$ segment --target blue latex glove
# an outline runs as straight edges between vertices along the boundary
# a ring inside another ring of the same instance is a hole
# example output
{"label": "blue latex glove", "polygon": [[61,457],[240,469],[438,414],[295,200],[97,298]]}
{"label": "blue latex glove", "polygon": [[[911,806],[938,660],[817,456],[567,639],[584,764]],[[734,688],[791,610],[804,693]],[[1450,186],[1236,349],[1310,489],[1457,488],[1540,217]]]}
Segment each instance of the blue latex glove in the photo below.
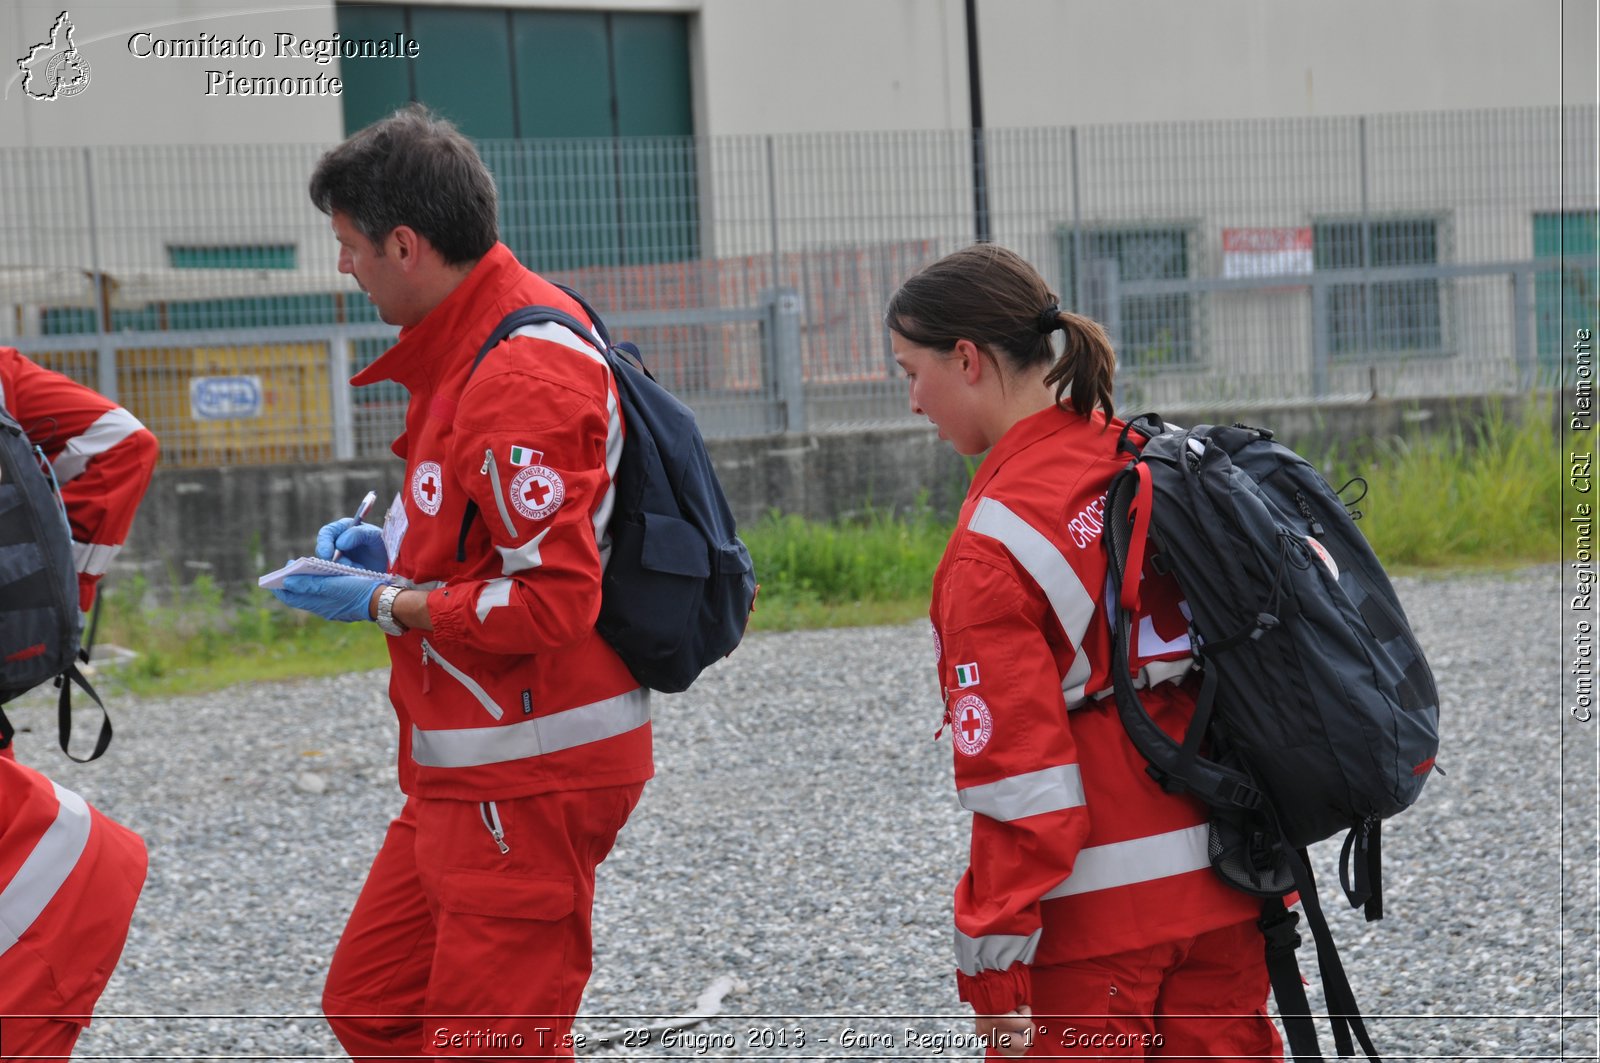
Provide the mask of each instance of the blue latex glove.
{"label": "blue latex glove", "polygon": [[380,527],[365,523],[357,523],[354,518],[347,517],[323,526],[318,533],[315,551],[316,556],[330,561],[336,548],[341,554],[338,560],[377,572],[386,572],[390,566]]}
{"label": "blue latex glove", "polygon": [[349,622],[371,620],[370,602],[374,589],[380,585],[378,581],[355,576],[341,576],[292,575],[286,578],[281,588],[274,589],[272,593],[281,601],[292,607],[314,613],[328,620]]}

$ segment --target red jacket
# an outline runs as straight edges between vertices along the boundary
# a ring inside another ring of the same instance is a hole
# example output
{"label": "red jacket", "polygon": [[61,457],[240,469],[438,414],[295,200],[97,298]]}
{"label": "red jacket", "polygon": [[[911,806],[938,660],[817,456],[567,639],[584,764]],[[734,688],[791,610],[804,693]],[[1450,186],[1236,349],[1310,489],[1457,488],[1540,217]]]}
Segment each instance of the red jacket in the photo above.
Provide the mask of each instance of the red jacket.
{"label": "red jacket", "polygon": [[[145,847],[138,835],[101,814],[76,794],[12,759],[0,757],[0,1014],[48,1014],[85,1025],[119,958],[147,868]],[[0,1027],[0,1051],[5,1047]]]}
{"label": "red jacket", "polygon": [[[1101,542],[1103,499],[1111,478],[1127,461],[1115,451],[1121,424],[1050,408],[1022,420],[995,445],[977,472],[935,579],[932,614],[960,803],[973,813],[970,864],[954,895],[960,995],[983,1014],[1005,1013],[1030,1000],[1029,968],[1138,948],[1230,925],[1258,915],[1259,902],[1224,885],[1208,867],[1205,808],[1191,799],[1166,794],[1145,772],[1146,763],[1129,741],[1111,698],[1107,565]],[[1145,571],[1132,664],[1153,717],[1180,738],[1194,710],[1187,628],[1175,582]]]}
{"label": "red jacket", "polygon": [[134,416],[111,400],[63,375],[37,365],[12,348],[0,347],[0,399],[51,463],[61,490],[71,529],[82,609],[88,610],[93,603],[96,584],[124,544],[136,510],[148,486],[159,454],[156,438]]}
{"label": "red jacket", "polygon": [[[411,631],[391,640],[390,696],[400,721],[399,782],[405,792],[430,797],[482,800],[641,782],[653,775],[648,695],[595,630],[612,487],[623,431],[614,384],[600,354],[558,325],[522,331],[494,350],[468,378],[473,358],[492,329],[510,311],[529,304],[551,305],[588,320],[572,299],[518,263],[506,246],[497,244],[443,302],[351,382],[358,385],[394,379],[410,391],[404,431],[392,448],[407,464],[401,496],[407,528],[391,570],[427,589],[433,632]],[[455,560],[467,503],[476,503],[463,562]]]}

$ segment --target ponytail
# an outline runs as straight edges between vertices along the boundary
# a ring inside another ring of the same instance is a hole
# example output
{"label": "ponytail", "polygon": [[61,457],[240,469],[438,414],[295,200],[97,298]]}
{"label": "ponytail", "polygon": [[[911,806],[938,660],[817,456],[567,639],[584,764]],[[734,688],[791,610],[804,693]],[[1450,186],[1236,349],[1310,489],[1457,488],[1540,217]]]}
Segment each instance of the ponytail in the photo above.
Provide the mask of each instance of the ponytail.
{"label": "ponytail", "polygon": [[1109,420],[1113,414],[1112,384],[1115,368],[1115,356],[1109,339],[1100,324],[1090,318],[1067,311],[1057,311],[1057,327],[1065,333],[1064,351],[1045,376],[1045,385],[1054,386],[1057,405],[1064,405],[1069,393],[1071,409],[1083,416],[1089,417],[1098,405]]}
{"label": "ponytail", "polygon": [[[1011,371],[1048,367],[1045,384],[1055,389],[1055,403],[1088,418],[1099,406],[1109,420],[1113,413],[1112,386],[1116,360],[1108,337],[1100,325],[1088,317],[1060,309],[1058,299],[1036,270],[1019,255],[997,244],[983,243],[949,254],[905,281],[889,300],[885,316],[885,327],[915,344],[946,353],[964,338]],[[1064,351],[1058,359],[1050,339],[1058,329],[1065,334]]]}

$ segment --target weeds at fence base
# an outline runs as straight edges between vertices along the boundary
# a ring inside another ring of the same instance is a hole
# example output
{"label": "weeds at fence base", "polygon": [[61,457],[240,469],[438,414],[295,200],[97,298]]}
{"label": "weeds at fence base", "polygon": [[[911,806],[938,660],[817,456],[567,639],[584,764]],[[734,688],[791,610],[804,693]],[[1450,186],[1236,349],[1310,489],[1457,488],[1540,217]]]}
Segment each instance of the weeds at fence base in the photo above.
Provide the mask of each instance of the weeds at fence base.
{"label": "weeds at fence base", "polygon": [[[1333,455],[1320,463],[1335,486],[1356,475],[1368,483],[1359,526],[1392,574],[1425,576],[1471,569],[1508,570],[1562,559],[1562,523],[1571,516],[1572,495],[1564,512],[1561,488],[1567,477],[1566,453],[1594,447],[1594,434],[1556,439],[1548,418],[1529,416],[1516,423],[1495,409],[1472,428],[1372,443],[1347,456]],[[135,650],[137,658],[102,672],[104,687],[141,695],[198,693],[248,681],[320,676],[388,667],[387,638],[373,625],[331,623],[286,607],[257,587],[232,600],[203,575],[161,605],[142,578],[108,582],[99,640]],[[857,519],[820,523],[776,511],[742,530],[762,585],[750,631],[775,632],[814,628],[898,624],[926,618],[933,575],[954,524],[922,504],[905,511],[871,510]]]}
{"label": "weeds at fence base", "polygon": [[389,666],[385,636],[372,624],[334,623],[283,606],[266,591],[254,587],[246,594],[230,600],[208,575],[202,575],[178,591],[171,603],[157,605],[143,576],[106,586],[98,639],[131,649],[138,656],[103,674],[108,690],[124,689],[135,694],[181,694],[211,691],[246,681],[329,675]]}

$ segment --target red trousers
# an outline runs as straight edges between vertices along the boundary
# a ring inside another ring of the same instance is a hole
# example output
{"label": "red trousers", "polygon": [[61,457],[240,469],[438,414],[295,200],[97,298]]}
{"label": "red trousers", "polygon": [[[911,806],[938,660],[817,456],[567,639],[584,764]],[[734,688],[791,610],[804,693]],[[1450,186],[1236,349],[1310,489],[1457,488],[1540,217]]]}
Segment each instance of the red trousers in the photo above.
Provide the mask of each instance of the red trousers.
{"label": "red trousers", "polygon": [[[1270,986],[1265,964],[1263,935],[1253,920],[1178,941],[1062,965],[1031,968],[1035,1038],[1028,1057],[1080,1059],[1203,1059],[1213,1063],[1238,1060],[1282,1061],[1282,1043],[1265,1007]],[[992,1048],[987,1057],[999,1058]]]}
{"label": "red trousers", "polygon": [[35,1017],[0,1016],[0,1062],[26,1057],[32,1063],[67,1063],[71,1056],[73,1048],[84,1027],[77,1022]]}
{"label": "red trousers", "polygon": [[641,784],[551,793],[490,803],[411,798],[389,829],[333,957],[323,996],[323,1009],[342,1046],[357,1061],[408,1058],[573,1058],[571,1026],[592,967],[590,923],[596,867],[606,856],[644,788]]}

